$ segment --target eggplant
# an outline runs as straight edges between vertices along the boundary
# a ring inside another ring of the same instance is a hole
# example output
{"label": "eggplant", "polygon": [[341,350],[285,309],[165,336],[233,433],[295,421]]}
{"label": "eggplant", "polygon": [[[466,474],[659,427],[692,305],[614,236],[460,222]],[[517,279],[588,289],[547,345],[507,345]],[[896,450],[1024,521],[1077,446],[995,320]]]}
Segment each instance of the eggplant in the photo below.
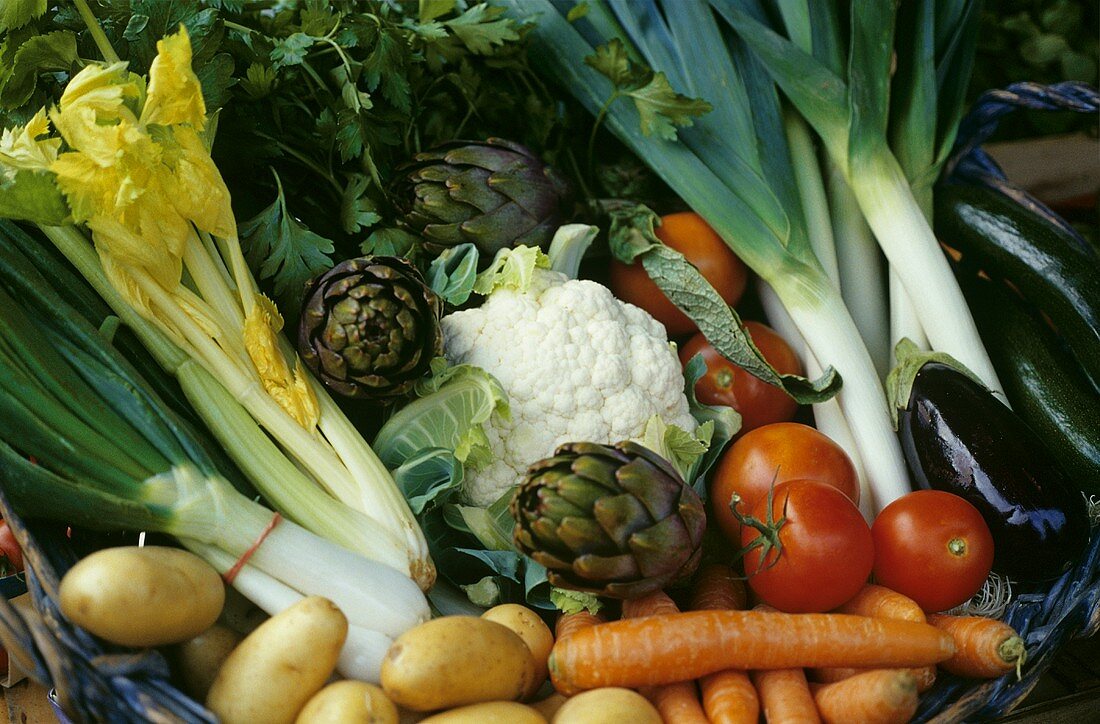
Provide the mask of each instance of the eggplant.
{"label": "eggplant", "polygon": [[904,408],[898,405],[898,432],[908,466],[918,487],[942,490],[964,497],[980,511],[993,536],[995,548],[994,570],[1020,581],[1042,581],[1057,578],[1084,552],[1090,532],[1086,500],[1024,421],[973,378],[948,364],[929,360],[918,366]]}

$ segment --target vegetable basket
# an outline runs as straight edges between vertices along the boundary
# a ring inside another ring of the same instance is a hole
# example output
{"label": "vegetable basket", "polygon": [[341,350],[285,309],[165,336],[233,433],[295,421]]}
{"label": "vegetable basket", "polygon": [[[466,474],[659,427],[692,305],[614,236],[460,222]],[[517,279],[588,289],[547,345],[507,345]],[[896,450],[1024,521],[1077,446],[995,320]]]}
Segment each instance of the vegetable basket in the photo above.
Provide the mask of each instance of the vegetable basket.
{"label": "vegetable basket", "polygon": [[[27,564],[27,585],[34,603],[34,612],[21,611],[9,602],[0,602],[0,637],[17,665],[36,681],[55,687],[58,706],[71,721],[145,722],[152,721],[214,722],[214,716],[172,684],[168,660],[154,649],[137,652],[107,645],[65,620],[56,604],[60,578],[79,558],[62,525],[21,519],[11,508],[0,485],[0,514],[8,521],[23,548]],[[1027,642],[1028,659],[1020,671],[980,684],[942,674],[934,688],[922,696],[917,721],[950,721],[997,718],[1012,710],[1032,689],[1070,638],[1091,636],[1100,630],[1100,532],[1094,527],[1086,555],[1056,581],[1041,588],[1018,590],[1002,616]],[[988,184],[1022,203],[1042,208],[1038,202],[1008,185],[997,167],[979,146],[993,131],[999,118],[1017,107],[1095,112],[1100,105],[1097,91],[1077,83],[1046,87],[1021,83],[1004,90],[985,94],[963,123],[954,154],[947,168],[948,181]]]}

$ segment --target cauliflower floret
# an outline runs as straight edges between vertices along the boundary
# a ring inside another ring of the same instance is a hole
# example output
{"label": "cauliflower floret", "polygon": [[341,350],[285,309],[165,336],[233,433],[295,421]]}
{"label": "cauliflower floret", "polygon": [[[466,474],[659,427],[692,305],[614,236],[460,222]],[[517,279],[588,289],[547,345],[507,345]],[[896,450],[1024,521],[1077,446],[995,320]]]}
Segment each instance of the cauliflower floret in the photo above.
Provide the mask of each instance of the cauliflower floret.
{"label": "cauliflower floret", "polygon": [[468,470],[464,482],[465,498],[474,505],[488,506],[520,481],[529,464],[550,455],[561,443],[579,441],[608,443],[641,438],[648,419],[657,414],[668,424],[692,431],[696,426],[683,391],[682,369],[661,324],[639,308],[616,299],[606,287],[588,280],[573,280],[557,272],[539,269],[526,293],[504,288],[493,292],[481,307],[453,313],[442,320],[445,355],[451,364],[474,364],[496,377],[510,398],[511,420],[495,415],[485,427],[494,460],[481,470]]}

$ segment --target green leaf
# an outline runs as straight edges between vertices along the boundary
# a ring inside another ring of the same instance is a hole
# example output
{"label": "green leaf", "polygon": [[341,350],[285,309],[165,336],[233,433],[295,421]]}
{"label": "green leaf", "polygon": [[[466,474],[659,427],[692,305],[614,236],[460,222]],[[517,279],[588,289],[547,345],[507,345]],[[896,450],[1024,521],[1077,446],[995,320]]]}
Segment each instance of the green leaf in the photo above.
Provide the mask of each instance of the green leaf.
{"label": "green leaf", "polygon": [[879,156],[885,144],[889,110],[890,83],[896,3],[892,0],[854,0],[851,14],[851,43],[848,67],[848,103],[849,113],[847,161],[850,173],[861,173],[865,164]]}
{"label": "green leaf", "polygon": [[592,614],[598,613],[603,607],[603,603],[593,594],[554,587],[551,587],[550,594],[551,603],[564,614],[573,614],[587,611]]}
{"label": "green leaf", "polygon": [[52,173],[27,170],[17,170],[6,181],[0,167],[0,218],[23,220],[45,225],[60,225],[67,222],[70,217],[69,209],[64,197],[55,182],[55,178]]}
{"label": "green leaf", "polygon": [[385,228],[375,230],[360,245],[360,250],[363,255],[372,255],[399,256],[409,258],[415,257],[419,249],[420,242],[419,238],[399,228]]}
{"label": "green leaf", "polygon": [[487,507],[463,505],[447,505],[443,515],[455,527],[472,533],[485,548],[491,551],[515,551],[512,542],[512,532],[515,524],[508,508],[513,494],[512,488]]}
{"label": "green leaf", "polygon": [[431,289],[447,303],[457,307],[463,304],[470,298],[476,279],[479,254],[475,244],[465,243],[445,250],[430,264],[428,275],[428,282]]}
{"label": "green leaf", "polygon": [[585,17],[589,14],[590,7],[587,1],[583,0],[575,5],[567,12],[566,20],[571,23],[575,22],[580,19]]}
{"label": "green leaf", "polygon": [[583,224],[568,224],[560,227],[556,230],[547,253],[551,269],[564,274],[571,279],[577,279],[582,259],[600,231],[597,227]]}
{"label": "green leaf", "polygon": [[455,0],[419,0],[419,19],[421,23],[428,23],[453,11],[456,4]]}
{"label": "green leaf", "polygon": [[304,61],[309,49],[315,42],[314,38],[302,32],[296,32],[285,38],[276,39],[274,46],[269,55],[275,69],[279,69],[288,66],[299,65]]}
{"label": "green leaf", "polygon": [[375,202],[365,194],[370,184],[370,178],[362,174],[353,174],[343,192],[341,203],[341,220],[344,231],[349,234],[357,233],[360,229],[372,226],[381,220]]}
{"label": "green leaf", "polygon": [[617,37],[611,39],[607,44],[596,46],[594,54],[584,58],[584,63],[609,79],[617,89],[625,88],[644,82],[648,74],[633,64],[621,40]]}
{"label": "green leaf", "polygon": [[549,269],[550,265],[549,257],[538,247],[518,246],[519,247],[500,249],[487,269],[478,274],[473,289],[478,294],[487,295],[501,288],[505,288],[522,292],[526,292],[534,278],[535,268]]}
{"label": "green leaf", "polygon": [[714,429],[713,421],[700,425],[695,432],[690,432],[676,425],[669,425],[658,415],[654,415],[647,422],[642,435],[641,445],[655,452],[672,464],[684,480],[692,480],[691,472],[697,461],[707,452]]}
{"label": "green leaf", "polygon": [[485,2],[469,8],[461,15],[445,23],[463,43],[471,53],[482,55],[493,55],[495,46],[504,46],[507,42],[518,40],[519,36],[512,19],[501,17],[506,9],[499,7],[491,7]]}
{"label": "green leaf", "polygon": [[[708,370],[701,354],[695,354],[684,368],[684,393],[688,400],[691,413],[700,426],[711,425],[711,431],[708,448],[704,455],[696,460],[685,479],[706,499],[706,474],[718,459],[728,443],[741,428],[741,416],[733,408],[722,405],[706,405],[698,401],[695,391],[697,382]],[[700,436],[698,427],[695,435]]]}
{"label": "green leaf", "polygon": [[231,98],[230,88],[238,82],[233,78],[235,67],[232,57],[227,53],[219,53],[195,70],[196,76],[200,82],[208,114],[228,103]]}
{"label": "green leaf", "polygon": [[460,491],[464,476],[463,465],[452,452],[441,448],[426,448],[412,456],[392,471],[395,483],[404,496],[414,514],[418,515],[431,506],[446,503],[455,494]]}
{"label": "green leaf", "polygon": [[830,367],[819,380],[812,381],[797,375],[779,373],[773,369],[742,327],[738,315],[721,297],[699,271],[678,252],[664,245],[655,235],[654,229],[659,220],[655,213],[642,205],[611,210],[610,246],[615,257],[627,263],[635,263],[640,259],[646,272],[668,298],[693,321],[715,349],[728,360],[764,382],[780,388],[801,404],[819,402],[829,399],[839,391],[841,384],[840,376]]}
{"label": "green leaf", "polygon": [[276,200],[255,217],[240,226],[241,243],[249,264],[262,280],[273,280],[276,302],[288,319],[296,319],[306,283],[312,278],[332,266],[331,255],[334,249],[331,241],[309,230],[289,214],[280,178],[275,174],[278,191]]}
{"label": "green leaf", "polygon": [[25,103],[34,92],[38,75],[47,71],[68,71],[78,58],[75,33],[65,31],[57,31],[42,35],[37,35],[23,42],[15,52],[11,66],[0,80],[0,105],[10,109],[15,108]]}
{"label": "green leaf", "polygon": [[665,140],[676,140],[676,126],[691,126],[694,118],[709,112],[713,108],[706,100],[690,98],[674,91],[663,73],[656,73],[648,83],[640,88],[624,93],[633,99],[641,118],[641,127],[644,135],[654,135]]}
{"label": "green leaf", "polygon": [[306,5],[301,11],[299,19],[299,27],[303,33],[318,38],[322,38],[328,35],[339,24],[339,16],[329,5],[327,0],[307,0]]}
{"label": "green leaf", "polygon": [[0,32],[5,32],[25,25],[34,19],[44,14],[47,8],[47,0],[3,0],[0,4]]}
{"label": "green leaf", "polygon": [[253,62],[246,71],[245,77],[241,82],[241,87],[254,101],[267,96],[274,88],[277,75],[275,69],[257,62]]}

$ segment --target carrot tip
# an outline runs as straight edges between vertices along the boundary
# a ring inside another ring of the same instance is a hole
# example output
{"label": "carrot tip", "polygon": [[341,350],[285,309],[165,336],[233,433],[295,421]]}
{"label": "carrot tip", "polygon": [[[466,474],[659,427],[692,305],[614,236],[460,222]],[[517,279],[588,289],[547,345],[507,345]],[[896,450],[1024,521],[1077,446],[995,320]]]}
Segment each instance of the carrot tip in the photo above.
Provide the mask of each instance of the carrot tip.
{"label": "carrot tip", "polygon": [[1016,672],[1018,679],[1021,675],[1023,666],[1027,658],[1027,653],[1024,640],[1018,636],[1012,636],[1002,642],[998,649],[998,654],[1003,661],[1007,664],[1015,663]]}

